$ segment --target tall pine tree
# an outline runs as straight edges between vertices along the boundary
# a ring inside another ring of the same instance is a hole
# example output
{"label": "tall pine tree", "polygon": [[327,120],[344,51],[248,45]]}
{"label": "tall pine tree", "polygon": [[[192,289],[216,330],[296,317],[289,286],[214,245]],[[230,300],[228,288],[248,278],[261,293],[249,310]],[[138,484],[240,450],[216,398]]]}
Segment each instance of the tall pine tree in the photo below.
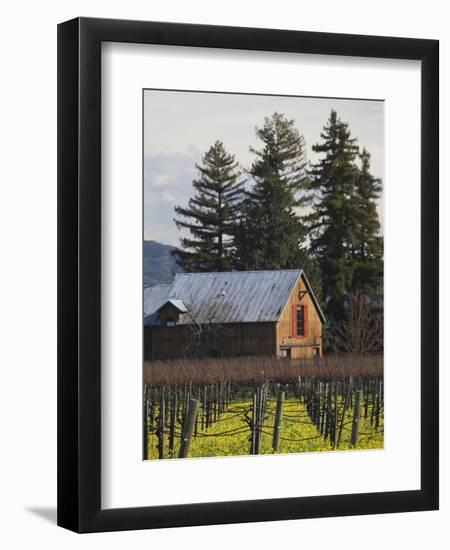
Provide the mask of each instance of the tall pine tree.
{"label": "tall pine tree", "polygon": [[361,292],[373,298],[380,295],[382,291],[383,273],[383,239],[380,233],[380,225],[376,201],[380,198],[382,190],[382,183],[380,179],[373,176],[370,172],[370,155],[364,147],[359,156],[361,165],[355,188],[355,201],[358,212],[356,218],[356,224],[354,232],[354,256],[355,262],[352,287],[354,291]]}
{"label": "tall pine tree", "polygon": [[200,177],[192,182],[196,193],[190,200],[187,208],[178,206],[174,209],[177,215],[175,222],[178,228],[188,229],[190,237],[182,237],[180,241],[182,249],[174,251],[179,263],[184,270],[189,272],[220,271],[226,271],[232,268],[233,254],[233,240],[234,228],[239,217],[239,205],[242,199],[243,183],[240,179],[240,171],[234,156],[228,153],[220,141],[216,141],[202,158],[202,165],[196,165]]}
{"label": "tall pine tree", "polygon": [[370,157],[365,149],[360,155],[356,140],[352,138],[348,125],[339,119],[336,113],[333,109],[321,135],[321,143],[314,145],[312,150],[323,155],[318,163],[313,166],[311,172],[311,187],[315,192],[315,207],[309,219],[311,226],[311,248],[318,261],[322,275],[322,286],[326,312],[331,327],[336,326],[346,317],[345,307],[350,292],[362,292],[375,295],[379,289],[380,279],[382,275],[382,240],[379,234],[380,227],[375,202],[381,191],[381,182],[370,174]]}
{"label": "tall pine tree", "polygon": [[252,188],[246,192],[246,197],[241,206],[242,214],[236,237],[238,264],[241,269],[281,269],[298,267],[303,252],[301,246],[305,237],[305,230],[298,212],[307,199],[305,192],[307,186],[306,175],[306,158],[304,138],[294,126],[294,120],[288,120],[283,114],[275,113],[269,118],[265,118],[263,127],[256,129],[256,134],[262,143],[261,149],[249,149],[257,156],[249,172],[254,182]]}

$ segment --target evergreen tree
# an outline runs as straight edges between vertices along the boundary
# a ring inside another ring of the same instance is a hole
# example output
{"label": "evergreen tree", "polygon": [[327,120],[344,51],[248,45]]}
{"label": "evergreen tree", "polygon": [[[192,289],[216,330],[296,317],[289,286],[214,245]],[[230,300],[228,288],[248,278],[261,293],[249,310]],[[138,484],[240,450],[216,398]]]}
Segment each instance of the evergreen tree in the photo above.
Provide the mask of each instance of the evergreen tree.
{"label": "evergreen tree", "polygon": [[321,135],[321,143],[314,145],[313,150],[324,155],[311,169],[311,187],[315,192],[315,208],[309,218],[311,231],[311,246],[313,253],[319,264],[322,275],[322,286],[326,312],[332,333],[334,327],[346,317],[345,306],[349,292],[363,292],[374,296],[379,289],[380,279],[382,275],[382,240],[379,234],[380,227],[375,202],[381,191],[381,182],[370,174],[370,155],[364,150],[360,155],[356,140],[352,138],[348,125],[340,120],[333,109]]}
{"label": "evergreen tree", "polygon": [[304,139],[294,126],[294,120],[288,120],[283,114],[275,113],[270,118],[266,117],[262,128],[256,128],[256,135],[262,142],[262,149],[249,149],[257,156],[249,172],[254,182],[252,189],[247,191],[245,200],[241,203],[241,219],[236,231],[237,261],[240,269],[275,269],[298,268],[301,254],[301,245],[305,237],[305,228],[297,212],[306,202],[305,190],[307,186],[306,177],[306,159]]}
{"label": "evergreen tree", "polygon": [[354,255],[355,263],[352,287],[354,291],[361,292],[373,297],[381,292],[383,273],[383,239],[380,233],[380,225],[376,201],[381,197],[382,185],[381,180],[373,176],[370,172],[370,155],[364,147],[359,157],[361,165],[356,184],[355,200],[358,213],[356,220]]}
{"label": "evergreen tree", "polygon": [[338,118],[336,112],[332,110],[328,121],[321,134],[322,142],[313,146],[313,151],[325,154],[311,169],[311,186],[316,194],[316,202],[313,214],[309,217],[312,224],[311,247],[319,263],[322,275],[322,285],[327,315],[331,324],[343,318],[344,313],[343,308],[345,291],[352,286],[353,268],[351,257],[351,250],[353,242],[353,228],[350,222],[353,195],[358,171],[355,162],[358,152],[355,140],[351,138],[348,126]]}
{"label": "evergreen tree", "polygon": [[190,232],[190,237],[183,237],[179,240],[183,249],[174,252],[181,267],[187,272],[212,271],[224,271],[232,269],[234,228],[239,217],[239,205],[241,201],[243,189],[243,183],[240,179],[240,171],[233,155],[227,153],[221,141],[216,141],[202,158],[202,165],[195,164],[200,176],[192,182],[197,194],[189,200],[188,208],[178,206],[174,209],[178,216],[174,219],[177,227],[186,229]]}

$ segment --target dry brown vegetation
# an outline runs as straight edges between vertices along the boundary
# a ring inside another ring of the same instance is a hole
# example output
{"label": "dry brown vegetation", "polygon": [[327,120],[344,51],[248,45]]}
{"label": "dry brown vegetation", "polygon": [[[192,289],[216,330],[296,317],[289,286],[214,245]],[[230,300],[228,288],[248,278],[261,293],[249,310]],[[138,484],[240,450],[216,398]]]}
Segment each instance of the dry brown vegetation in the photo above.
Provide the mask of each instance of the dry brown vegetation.
{"label": "dry brown vegetation", "polygon": [[351,355],[329,356],[318,359],[291,360],[274,357],[246,357],[197,359],[150,362],[144,362],[144,383],[150,385],[179,384],[192,382],[194,384],[212,383],[224,381],[241,382],[285,381],[297,379],[299,376],[308,378],[313,377],[324,379],[343,379],[350,376],[363,378],[368,377],[383,377],[383,355]]}

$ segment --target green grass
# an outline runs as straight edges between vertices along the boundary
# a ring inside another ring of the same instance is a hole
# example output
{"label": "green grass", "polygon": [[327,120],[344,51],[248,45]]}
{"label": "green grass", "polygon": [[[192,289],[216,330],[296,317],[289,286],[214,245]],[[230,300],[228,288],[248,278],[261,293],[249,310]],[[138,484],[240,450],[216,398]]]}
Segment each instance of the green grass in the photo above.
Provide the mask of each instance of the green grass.
{"label": "green grass", "polygon": [[[281,453],[292,453],[347,450],[352,449],[378,449],[383,448],[384,440],[383,419],[378,430],[370,425],[370,413],[368,419],[360,418],[360,435],[357,446],[351,447],[350,443],[352,411],[348,412],[344,422],[345,426],[339,448],[334,449],[329,440],[324,440],[308,416],[305,406],[293,397],[286,398],[281,433]],[[226,412],[222,413],[220,420],[205,430],[201,430],[199,422],[197,437],[193,438],[188,457],[210,457],[248,455],[250,448],[250,429],[244,419],[244,409],[250,411],[251,405],[250,401],[234,401]],[[272,437],[276,404],[272,397],[268,402],[262,436],[260,444],[260,454],[274,454],[272,447]],[[149,459],[158,458],[157,439],[156,434],[149,434]],[[165,458],[172,458],[169,451],[169,440],[168,432],[165,436]],[[174,458],[179,451],[180,437],[175,437]],[[216,435],[234,430],[243,430],[239,433],[230,435]],[[176,432],[181,434],[181,426],[177,423]],[[199,415],[203,414],[200,408]]]}

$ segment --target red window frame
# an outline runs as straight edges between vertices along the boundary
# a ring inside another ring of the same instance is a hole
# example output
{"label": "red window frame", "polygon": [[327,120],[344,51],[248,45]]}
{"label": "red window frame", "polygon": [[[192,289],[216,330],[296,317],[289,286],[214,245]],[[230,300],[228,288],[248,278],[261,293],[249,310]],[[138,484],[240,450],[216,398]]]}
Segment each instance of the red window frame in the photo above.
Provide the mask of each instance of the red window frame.
{"label": "red window frame", "polygon": [[[293,336],[296,338],[305,338],[307,335],[307,305],[295,304],[293,306],[292,322],[293,320]],[[303,324],[304,332],[303,330],[303,335],[299,335],[298,332],[297,314],[298,308],[302,308],[303,310],[303,317],[304,321]]]}

